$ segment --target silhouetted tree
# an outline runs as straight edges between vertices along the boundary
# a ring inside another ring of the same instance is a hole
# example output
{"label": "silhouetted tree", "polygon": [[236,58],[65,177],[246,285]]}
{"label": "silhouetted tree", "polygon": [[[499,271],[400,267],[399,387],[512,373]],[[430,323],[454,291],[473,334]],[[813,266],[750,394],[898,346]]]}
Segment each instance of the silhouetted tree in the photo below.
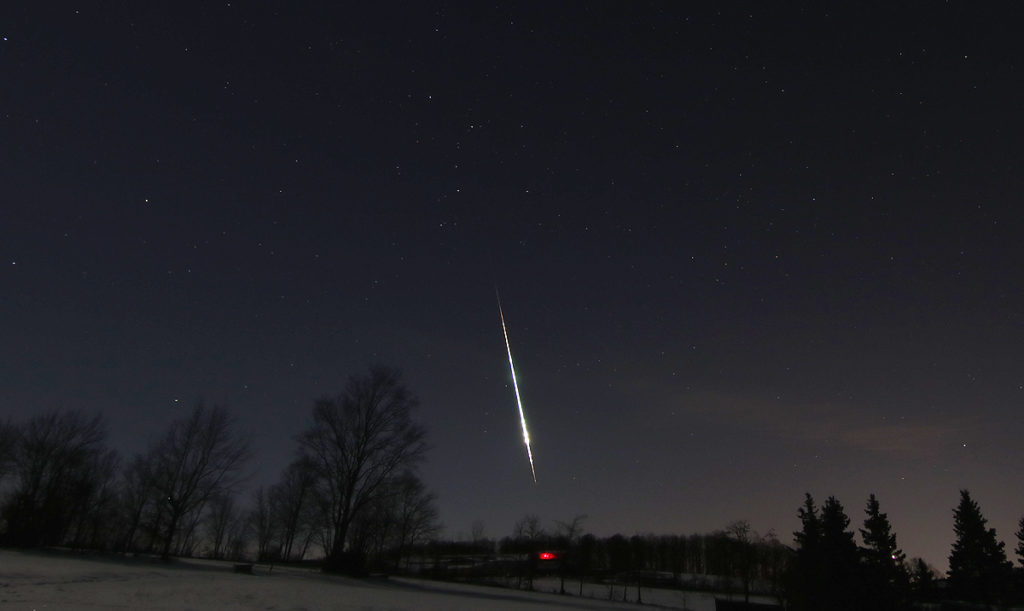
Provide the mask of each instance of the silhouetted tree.
{"label": "silhouetted tree", "polygon": [[908,577],[905,565],[905,556],[896,544],[896,537],[886,514],[881,512],[878,500],[871,493],[865,510],[866,516],[864,526],[860,531],[864,544],[862,555],[864,559],[864,586],[862,590],[867,598],[865,605],[875,609],[896,609],[901,605],[908,586]]}
{"label": "silhouetted tree", "polygon": [[629,542],[622,534],[615,534],[607,540],[608,567],[614,574],[623,573],[630,570],[632,568]]}
{"label": "silhouetted tree", "polygon": [[819,553],[823,533],[821,520],[818,514],[818,510],[810,493],[805,493],[805,500],[803,506],[798,509],[798,516],[801,522],[801,530],[794,533],[795,540],[799,550],[813,557]]}
{"label": "silhouetted tree", "polygon": [[785,579],[790,567],[794,562],[794,554],[792,549],[782,543],[777,537],[773,531],[769,531],[764,537],[761,543],[761,552],[759,556],[761,574],[767,581],[770,593],[782,603],[785,596]]}
{"label": "silhouetted tree", "polygon": [[810,493],[805,493],[804,505],[797,510],[801,525],[801,530],[794,532],[796,547],[796,558],[786,578],[786,595],[793,609],[806,610],[823,609],[823,546],[823,526],[813,499]]}
{"label": "silhouetted tree", "polygon": [[234,495],[223,492],[216,495],[211,499],[206,524],[206,539],[209,545],[208,556],[215,559],[223,559],[229,554],[230,536],[240,518],[236,507]]}
{"label": "silhouetted tree", "polygon": [[273,544],[277,538],[277,525],[274,519],[265,487],[261,486],[252,493],[252,507],[249,513],[248,520],[249,528],[256,538],[257,550],[257,560],[261,562],[273,561],[278,559],[278,554]]}
{"label": "silhouetted tree", "polygon": [[[614,576],[624,579],[628,573],[632,568],[632,557],[630,543],[622,534],[615,534],[608,539],[605,543],[607,551],[607,557],[608,567]],[[626,600],[626,583],[623,587],[622,599]],[[609,593],[609,598],[612,598],[612,591],[610,588]]]}
{"label": "silhouetted tree", "polygon": [[393,477],[407,470],[414,470],[425,453],[424,428],[412,421],[411,412],[418,402],[402,383],[399,371],[376,365],[366,375],[350,377],[343,393],[334,399],[323,399],[314,404],[312,425],[299,437],[301,449],[315,467],[317,474],[317,494],[331,531],[324,541],[329,544],[324,571],[362,570],[356,554],[346,557],[349,528],[375,501]]}
{"label": "silhouetted tree", "polygon": [[24,424],[13,429],[13,441],[9,449],[15,482],[9,496],[0,510],[0,516],[6,524],[5,543],[21,546],[52,545],[64,543],[73,521],[85,517],[76,514],[91,511],[90,501],[95,500],[98,489],[116,458],[105,449],[105,425],[101,416],[88,417],[80,411],[56,411],[32,417]]}
{"label": "silhouetted tree", "polygon": [[95,455],[83,465],[74,487],[68,496],[70,504],[71,517],[69,532],[64,544],[79,549],[104,549],[115,544],[120,526],[118,522],[119,505],[117,476],[120,465],[120,455],[114,450],[106,449]]}
{"label": "silhouetted tree", "polygon": [[[217,406],[208,409],[200,403],[195,406],[190,415],[172,423],[164,436],[151,446],[146,458],[152,487],[162,511],[159,523],[161,546],[161,557],[166,560],[172,552],[181,553],[192,546],[191,536],[205,504],[216,495],[230,491],[240,480],[240,472],[249,455],[248,444],[233,429],[233,420],[225,409]],[[173,547],[177,540],[177,550]]]}
{"label": "silhouetted tree", "polygon": [[[348,531],[347,553],[349,558],[358,559],[358,565],[349,566],[351,570],[364,573],[371,568],[384,569],[387,562],[383,555],[392,536],[395,524],[394,508],[389,490],[374,497],[365,511],[353,520]],[[389,481],[386,485],[390,488],[393,482]]]}
{"label": "silhouetted tree", "polygon": [[14,425],[8,422],[0,422],[0,484],[2,484],[7,475],[13,470],[14,462],[14,449],[17,436],[17,431]]}
{"label": "silhouetted tree", "polygon": [[835,610],[861,608],[856,598],[861,592],[858,582],[858,553],[853,531],[847,530],[850,520],[839,501],[834,496],[830,496],[822,507],[821,514],[822,537],[821,542],[823,578],[828,587],[824,590],[825,598],[824,608]]}
{"label": "silhouetted tree", "polygon": [[834,497],[830,496],[822,507],[819,515],[812,498],[808,492],[803,506],[798,511],[802,526],[801,530],[794,533],[797,545],[796,560],[787,577],[786,595],[792,609],[819,609],[840,610],[857,608],[858,551],[852,531],[847,530],[850,520],[846,515],[840,502]]}
{"label": "silhouetted tree", "polygon": [[427,491],[422,481],[411,472],[407,472],[393,481],[391,487],[393,491],[389,500],[392,508],[393,534],[390,542],[394,555],[394,567],[398,569],[408,549],[426,541],[439,531],[438,514],[435,495]]}
{"label": "silhouetted tree", "polygon": [[1024,517],[1022,517],[1018,524],[1018,529],[1015,533],[1017,540],[1017,545],[1015,549],[1018,561],[1022,568],[1024,568]]}
{"label": "silhouetted tree", "polygon": [[696,574],[707,574],[707,565],[704,547],[704,535],[692,534],[686,538],[686,542],[684,548],[686,556],[684,572]]}
{"label": "silhouetted tree", "polygon": [[513,551],[524,556],[524,562],[520,562],[520,568],[517,578],[517,587],[525,587],[529,590],[533,590],[533,582],[538,562],[537,553],[543,539],[547,536],[541,524],[540,518],[535,514],[528,514],[516,521],[513,527]]}
{"label": "silhouetted tree", "polygon": [[535,542],[545,535],[539,516],[535,514],[528,514],[515,522],[513,529],[513,535],[516,540],[522,541]]}
{"label": "silhouetted tree", "polygon": [[411,547],[425,542],[439,530],[434,495],[428,491],[416,475],[409,471],[388,481],[384,491],[376,496],[369,509],[363,516],[355,520],[350,528],[350,552],[360,553],[370,563],[380,570],[398,570],[404,557]]}
{"label": "silhouetted tree", "polygon": [[241,560],[249,557],[248,551],[249,533],[248,525],[245,519],[236,519],[229,524],[226,536],[225,551],[225,557],[232,560]]}
{"label": "silhouetted tree", "polygon": [[[315,466],[309,457],[301,457],[286,468],[280,482],[271,487],[269,494],[270,507],[273,519],[278,525],[280,541],[280,555],[283,560],[298,560],[303,558],[319,525],[313,494],[317,476]],[[296,542],[299,542],[299,550],[295,551]]]}
{"label": "silhouetted tree", "polygon": [[[568,572],[574,568],[578,571],[578,540],[582,532],[582,525],[587,516],[581,514],[575,516],[569,521],[556,521],[557,528],[559,537],[563,539],[565,544],[559,568],[560,586],[560,593],[565,595],[565,579]],[[582,578],[581,580],[581,591],[582,589]]]}
{"label": "silhouetted tree", "polygon": [[481,520],[474,520],[471,525],[470,537],[474,544],[475,545],[480,545],[486,540],[485,529],[485,523]]}
{"label": "silhouetted tree", "polygon": [[678,535],[663,535],[658,537],[655,543],[655,553],[657,560],[658,570],[666,570],[672,572],[674,578],[678,578],[682,570],[684,559],[682,547],[680,543],[681,539]]}
{"label": "silhouetted tree", "polygon": [[146,518],[151,515],[156,499],[149,463],[145,456],[137,454],[122,472],[120,486],[120,508],[124,531],[117,545],[118,549],[126,552],[148,547],[144,544],[139,544],[138,540],[140,532],[147,536],[147,543],[151,544],[155,533],[147,529]]}
{"label": "silhouetted tree", "polygon": [[754,544],[758,537],[752,530],[748,520],[737,520],[727,526],[725,532],[736,543],[735,556],[735,562],[736,572],[740,579],[744,590],[744,602],[749,603],[750,591],[756,568],[756,550]]}
{"label": "silhouetted tree", "polygon": [[636,600],[637,604],[642,604],[642,597],[641,588],[643,572],[647,566],[648,556],[648,547],[645,538],[639,535],[635,535],[630,538],[629,543],[630,561],[631,571],[635,577],[636,587]]}
{"label": "silhouetted tree", "polygon": [[579,576],[579,596],[583,596],[583,586],[585,577],[592,571],[597,562],[597,554],[598,542],[595,536],[589,533],[580,537],[577,549],[577,569]]}
{"label": "silhouetted tree", "polygon": [[939,573],[931,566],[920,557],[910,560],[910,583],[914,596],[917,601],[930,601],[935,597],[937,588],[937,581]]}
{"label": "silhouetted tree", "polygon": [[983,516],[979,506],[970,496],[968,490],[961,490],[961,500],[954,512],[954,530],[956,537],[949,560],[949,587],[954,595],[963,600],[991,603],[997,600],[1004,594],[1008,581],[1011,565],[1006,559],[1003,542],[997,540],[996,531],[987,527],[987,521]]}

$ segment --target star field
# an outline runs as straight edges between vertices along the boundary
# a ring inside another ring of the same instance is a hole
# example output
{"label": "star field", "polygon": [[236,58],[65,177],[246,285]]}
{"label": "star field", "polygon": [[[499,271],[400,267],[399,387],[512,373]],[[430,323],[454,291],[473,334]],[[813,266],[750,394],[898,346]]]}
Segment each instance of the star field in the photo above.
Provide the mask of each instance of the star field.
{"label": "star field", "polygon": [[[432,449],[423,473],[451,538],[483,520],[488,536],[503,537],[526,512],[553,522],[586,512],[594,533],[704,532],[743,518],[788,542],[804,492],[841,498],[856,523],[868,494],[876,493],[906,552],[945,568],[958,489],[969,488],[1004,541],[1024,511],[1015,426],[1024,388],[1019,272],[1024,265],[1020,111],[1024,100],[1011,21],[994,7],[952,3],[897,7],[737,6],[721,9],[663,4],[428,3],[409,7],[343,7],[321,2],[277,8],[222,2],[130,7],[10,7],[0,17],[0,73],[11,86],[0,98],[0,309],[0,416],[17,419],[59,407],[104,411],[113,443],[128,457],[198,398],[232,408],[254,440],[253,484],[275,481],[316,398],[337,392],[348,375],[378,361],[400,367],[418,396]],[[493,291],[499,287],[536,460],[537,486],[526,463]]]}

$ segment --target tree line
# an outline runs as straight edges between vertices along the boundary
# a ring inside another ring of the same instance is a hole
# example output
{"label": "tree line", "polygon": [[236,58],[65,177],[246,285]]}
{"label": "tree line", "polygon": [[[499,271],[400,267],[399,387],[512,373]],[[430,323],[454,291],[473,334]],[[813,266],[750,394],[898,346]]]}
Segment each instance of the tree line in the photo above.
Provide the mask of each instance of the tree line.
{"label": "tree line", "polygon": [[[0,422],[0,546],[54,546],[160,555],[299,562],[316,558],[328,572],[402,571],[404,559],[432,560],[430,571],[451,577],[441,559],[455,555],[486,559],[471,569],[479,575],[513,574],[517,585],[531,587],[541,549],[557,550],[562,592],[570,580],[603,581],[630,583],[658,585],[667,574],[675,586],[773,594],[793,609],[901,609],[925,600],[955,600],[988,605],[1024,601],[1024,517],[1020,521],[1015,551],[1021,567],[1014,569],[995,533],[966,489],[953,513],[954,541],[945,580],[921,559],[908,561],[897,545],[895,532],[875,495],[868,497],[859,542],[841,503],[832,496],[819,508],[809,493],[796,513],[801,525],[790,546],[771,533],[759,535],[742,519],[715,533],[699,535],[639,535],[601,538],[583,532],[584,515],[543,529],[539,517],[530,514],[515,524],[512,535],[497,541],[485,540],[475,526],[472,543],[436,541],[439,528],[435,499],[415,472],[426,451],[425,430],[412,418],[417,402],[395,369],[377,366],[349,378],[341,393],[315,401],[306,426],[295,438],[295,457],[276,482],[241,497],[251,448],[228,409],[199,403],[150,441],[146,449],[126,459],[107,445],[104,417],[73,410],[59,410],[34,416],[22,422]],[[529,559],[508,564],[492,556],[496,553]]]}
{"label": "tree line", "polygon": [[[512,534],[497,540],[485,539],[481,522],[475,527],[471,542],[432,541],[417,551],[428,563],[428,573],[441,578],[474,580],[530,589],[537,574],[557,574],[562,594],[573,592],[565,583],[578,583],[578,594],[583,595],[583,583],[606,583],[610,598],[642,602],[642,587],[668,587],[742,594],[748,603],[752,594],[772,596],[789,610],[901,610],[942,603],[945,609],[1024,603],[1024,516],[1020,520],[1015,551],[1019,565],[1015,570],[1006,557],[1005,548],[966,489],[961,491],[959,504],[953,511],[954,541],[945,578],[921,558],[908,559],[899,546],[894,528],[875,495],[868,496],[862,526],[854,530],[841,502],[831,495],[819,509],[809,492],[797,512],[801,529],[793,533],[793,545],[783,544],[773,532],[760,536],[745,519],[736,521],[713,533],[684,535],[637,534],[627,537],[621,534],[601,538],[582,531],[583,515],[545,529],[539,517],[530,513],[515,523]],[[541,552],[552,552],[557,559],[545,570]],[[445,559],[457,560],[446,566]]]}
{"label": "tree line", "polygon": [[311,557],[324,558],[324,570],[360,572],[372,566],[398,565],[407,548],[432,536],[437,530],[435,499],[415,473],[426,451],[424,429],[412,418],[417,402],[395,369],[376,365],[364,374],[350,377],[341,394],[315,401],[307,427],[296,438],[295,458],[273,485],[256,489],[247,501],[239,501],[252,451],[227,408],[197,404],[188,414],[176,420],[142,452],[126,459],[108,445],[104,417],[73,410],[59,410],[34,416],[21,423],[0,423],[0,545],[20,547],[51,546],[157,554],[162,557],[203,555],[214,558],[246,558],[253,552],[259,561],[301,561]]}
{"label": "tree line", "polygon": [[[482,536],[482,526],[471,541],[433,541],[419,548],[419,555],[427,561],[426,573],[441,578],[474,580],[530,589],[537,574],[553,574],[559,577],[559,593],[568,594],[575,590],[582,596],[584,583],[602,583],[616,589],[614,597],[624,597],[630,587],[676,587],[692,590],[725,591],[781,595],[782,578],[792,551],[771,533],[762,536],[754,532],[746,520],[735,521],[722,530],[704,534],[641,534],[600,537],[584,531],[585,514],[568,520],[555,522],[546,529],[537,515],[529,514],[516,522],[511,535],[494,541]],[[456,559],[455,567],[446,565],[445,559]],[[550,553],[551,561],[544,561],[543,552]]]}
{"label": "tree line", "polygon": [[865,508],[864,527],[859,529],[862,543],[857,543],[847,515],[840,501],[831,495],[819,509],[809,492],[798,512],[801,529],[795,533],[795,554],[785,584],[786,599],[793,610],[818,609],[853,610],[870,608],[885,610],[905,609],[922,602],[952,601],[989,606],[1024,602],[1024,518],[1020,519],[1016,552],[1021,567],[1015,570],[1005,554],[1005,544],[998,540],[995,529],[989,528],[980,507],[967,490],[961,490],[959,503],[953,513],[954,539],[945,580],[939,581],[935,571],[919,558],[909,562],[898,545],[893,528],[875,496],[871,494]]}

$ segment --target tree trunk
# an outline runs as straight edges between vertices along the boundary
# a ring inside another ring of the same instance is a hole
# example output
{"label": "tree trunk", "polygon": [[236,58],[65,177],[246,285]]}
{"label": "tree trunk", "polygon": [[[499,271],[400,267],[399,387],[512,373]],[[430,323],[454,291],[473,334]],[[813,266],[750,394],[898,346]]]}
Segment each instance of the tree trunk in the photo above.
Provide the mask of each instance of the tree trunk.
{"label": "tree trunk", "polygon": [[178,517],[173,510],[166,532],[163,548],[161,554],[161,560],[165,562],[169,560],[172,542],[177,525]]}
{"label": "tree trunk", "polygon": [[349,521],[343,518],[335,530],[331,551],[324,566],[324,572],[346,572],[352,568],[347,566],[345,548],[347,536],[347,531],[349,527]]}

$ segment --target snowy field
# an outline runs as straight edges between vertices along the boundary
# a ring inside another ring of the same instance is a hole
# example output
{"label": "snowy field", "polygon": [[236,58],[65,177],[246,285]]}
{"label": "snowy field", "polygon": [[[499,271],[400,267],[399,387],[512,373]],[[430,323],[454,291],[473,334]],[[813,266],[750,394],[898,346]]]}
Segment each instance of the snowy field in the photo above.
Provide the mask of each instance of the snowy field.
{"label": "snowy field", "polygon": [[[376,611],[501,610],[636,609],[634,587],[627,592],[629,603],[607,601],[608,586],[587,586],[584,598],[549,593],[558,588],[558,580],[537,580],[535,592],[399,578],[384,580],[360,580],[324,575],[316,571],[257,566],[254,575],[234,574],[231,563],[196,560],[179,560],[166,564],[150,558],[121,558],[98,556],[77,556],[69,553],[0,551],[0,609],[15,611],[126,609],[209,610],[254,609],[291,611],[342,610]],[[645,588],[642,592],[643,604],[696,611],[714,611],[712,595]],[[567,590],[578,593],[578,584],[567,584]],[[621,586],[612,591],[621,601]]]}

